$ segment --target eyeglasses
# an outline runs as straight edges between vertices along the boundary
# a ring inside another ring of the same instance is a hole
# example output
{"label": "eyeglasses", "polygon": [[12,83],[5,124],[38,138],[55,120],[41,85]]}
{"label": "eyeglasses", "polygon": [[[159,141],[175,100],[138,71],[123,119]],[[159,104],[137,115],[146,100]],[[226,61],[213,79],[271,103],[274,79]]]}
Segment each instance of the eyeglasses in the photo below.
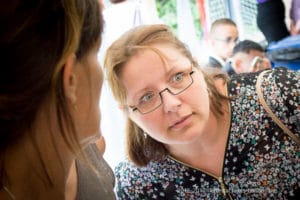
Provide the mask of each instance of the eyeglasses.
{"label": "eyeglasses", "polygon": [[192,85],[193,81],[192,74],[195,72],[193,71],[189,72],[181,72],[176,74],[172,77],[170,82],[167,85],[167,87],[159,92],[155,92],[151,91],[146,93],[139,99],[139,103],[135,106],[130,106],[133,112],[138,110],[141,114],[146,114],[151,112],[158,108],[162,103],[162,92],[167,91],[173,95],[177,95],[183,92]]}
{"label": "eyeglasses", "polygon": [[231,43],[235,43],[234,44],[238,43],[239,39],[237,38],[227,37],[223,39],[219,38],[214,38],[215,40],[223,42],[227,44]]}
{"label": "eyeglasses", "polygon": [[269,62],[265,57],[255,56],[251,62],[251,69],[252,71],[256,70],[254,71],[259,71],[265,69],[270,69],[271,67],[270,63]]}
{"label": "eyeglasses", "polygon": [[259,68],[263,68],[262,64],[263,66],[263,59],[259,56],[255,56],[251,62],[251,66],[250,64],[251,68],[251,70],[252,70],[257,67]]}

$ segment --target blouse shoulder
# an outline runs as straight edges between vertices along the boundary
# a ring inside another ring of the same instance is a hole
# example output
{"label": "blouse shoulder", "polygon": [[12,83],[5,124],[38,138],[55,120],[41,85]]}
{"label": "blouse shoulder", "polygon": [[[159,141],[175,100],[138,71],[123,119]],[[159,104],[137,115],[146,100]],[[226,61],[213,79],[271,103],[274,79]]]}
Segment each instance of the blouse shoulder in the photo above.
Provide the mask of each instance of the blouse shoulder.
{"label": "blouse shoulder", "polygon": [[151,172],[151,166],[149,165],[142,167],[136,165],[132,162],[126,159],[125,161],[119,163],[116,167],[114,171],[115,171],[115,175],[118,186],[119,187],[123,188],[124,187],[130,187],[134,185],[139,184],[138,182],[143,182],[143,184],[147,184],[147,182],[151,182],[151,180],[149,179]]}
{"label": "blouse shoulder", "polygon": [[299,112],[300,94],[300,71],[295,71],[289,70],[285,68],[276,68],[273,70],[271,70],[265,74],[262,80],[261,87],[264,96],[268,104],[275,109],[277,107],[283,106],[293,107],[293,110]]}
{"label": "blouse shoulder", "polygon": [[96,144],[89,144],[84,150],[87,158],[90,164],[83,160],[77,159],[76,162],[78,180],[77,195],[76,200],[80,200],[97,199],[111,200],[115,199],[114,186],[114,175],[112,170],[108,164],[103,158]]}
{"label": "blouse shoulder", "polygon": [[146,199],[155,191],[150,191],[149,188],[159,188],[161,178],[164,173],[165,168],[163,167],[166,160],[154,161],[150,162],[147,166],[142,167],[135,165],[132,161],[126,160],[117,165],[115,169],[116,185],[116,191],[118,198],[123,199]]}
{"label": "blouse shoulder", "polygon": [[274,82],[280,86],[282,85],[283,86],[287,85],[288,86],[294,86],[299,88],[300,75],[300,71],[296,70],[290,70],[286,68],[282,67],[277,67],[279,68],[274,68],[273,70],[269,70],[268,75],[265,75],[264,80],[266,81],[270,80]]}
{"label": "blouse shoulder", "polygon": [[[293,131],[300,134],[300,71],[295,71],[287,69],[288,68],[279,67],[268,71],[263,75],[262,80],[260,86],[263,96],[267,104],[275,115],[286,125]],[[259,104],[258,97],[256,89],[256,84],[258,76],[261,72],[256,73],[238,74],[232,77],[228,84],[228,90],[230,96],[235,97],[235,106],[244,106],[246,102],[249,102],[249,99],[256,103],[250,103],[258,109],[263,109]]]}
{"label": "blouse shoulder", "polygon": [[[290,70],[286,68],[280,67],[279,67],[268,71],[263,77],[261,86],[263,90],[267,89],[268,88],[275,88],[280,89],[280,91],[285,93],[286,95],[287,93],[287,89],[290,93],[292,88],[293,89],[297,91],[298,91],[298,96],[299,98],[300,78],[300,71],[296,71]],[[228,87],[231,95],[236,95],[238,94],[246,88],[255,90],[255,87],[258,76],[261,72],[262,71],[254,73],[236,74],[231,77],[231,79],[228,84]]]}

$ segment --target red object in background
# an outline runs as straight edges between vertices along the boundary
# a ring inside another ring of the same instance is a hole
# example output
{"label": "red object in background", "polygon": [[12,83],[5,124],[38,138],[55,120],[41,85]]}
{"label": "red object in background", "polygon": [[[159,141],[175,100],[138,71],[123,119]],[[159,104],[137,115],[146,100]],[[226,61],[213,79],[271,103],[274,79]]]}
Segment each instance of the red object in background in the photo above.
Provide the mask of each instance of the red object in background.
{"label": "red object in background", "polygon": [[198,7],[200,22],[204,34],[203,35],[205,40],[206,40],[208,35],[207,24],[206,18],[205,5],[205,0],[197,0],[196,2]]}

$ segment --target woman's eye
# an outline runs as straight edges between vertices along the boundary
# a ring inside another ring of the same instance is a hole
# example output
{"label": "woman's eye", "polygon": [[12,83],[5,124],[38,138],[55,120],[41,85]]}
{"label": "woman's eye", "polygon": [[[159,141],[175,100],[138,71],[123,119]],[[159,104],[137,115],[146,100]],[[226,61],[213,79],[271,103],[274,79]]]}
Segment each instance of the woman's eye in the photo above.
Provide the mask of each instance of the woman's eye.
{"label": "woman's eye", "polygon": [[148,102],[153,98],[154,94],[152,93],[147,93],[141,97],[139,103],[140,104]]}
{"label": "woman's eye", "polygon": [[173,82],[179,82],[183,79],[184,73],[182,72],[175,74],[172,79]]}

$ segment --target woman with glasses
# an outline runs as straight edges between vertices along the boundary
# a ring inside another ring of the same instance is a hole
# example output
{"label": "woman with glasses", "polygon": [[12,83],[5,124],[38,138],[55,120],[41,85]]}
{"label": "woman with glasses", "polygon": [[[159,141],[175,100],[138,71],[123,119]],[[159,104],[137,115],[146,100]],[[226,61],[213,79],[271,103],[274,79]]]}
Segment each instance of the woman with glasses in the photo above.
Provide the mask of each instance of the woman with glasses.
{"label": "woman with glasses", "polygon": [[[287,198],[299,194],[300,174],[299,158],[300,152],[296,142],[285,134],[272,120],[257,100],[255,85],[258,73],[246,74],[235,76],[229,81],[224,74],[207,74],[200,68],[190,52],[183,43],[179,41],[169,28],[165,25],[149,25],[135,28],[127,32],[111,45],[106,53],[105,66],[108,80],[114,95],[127,117],[127,147],[128,159],[117,166],[115,172],[117,183],[116,189],[119,199],[268,199]],[[299,138],[300,128],[300,120],[299,93],[300,87],[299,72],[293,72],[278,68],[265,74],[261,85],[265,97],[274,111]]]}

